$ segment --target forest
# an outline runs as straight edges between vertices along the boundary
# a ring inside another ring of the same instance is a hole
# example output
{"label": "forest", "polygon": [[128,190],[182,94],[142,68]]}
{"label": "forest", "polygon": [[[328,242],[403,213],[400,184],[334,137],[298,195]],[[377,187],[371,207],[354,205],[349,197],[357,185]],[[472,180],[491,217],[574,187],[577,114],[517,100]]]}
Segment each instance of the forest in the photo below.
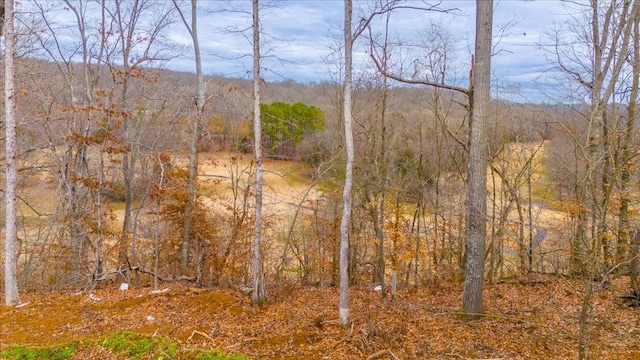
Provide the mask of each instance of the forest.
{"label": "forest", "polygon": [[[247,28],[227,30],[251,44],[253,69],[242,78],[203,73],[200,43],[208,40],[207,25],[197,21],[211,3],[188,0],[34,0],[27,3],[6,0],[2,3],[3,129],[2,183],[4,307],[0,308],[0,359],[512,359],[529,358],[632,359],[640,357],[639,315],[640,195],[638,109],[640,82],[640,0],[567,2],[567,22],[547,31],[538,46],[553,72],[552,95],[539,102],[512,101],[493,81],[491,61],[501,51],[500,42],[513,24],[493,24],[494,1],[476,0],[475,31],[462,82],[447,31],[432,24],[419,46],[393,40],[389,29],[398,13],[419,12],[426,20],[456,12],[444,2],[389,0],[333,1],[345,10],[333,60],[339,70],[327,81],[264,80],[264,57],[274,56],[263,43],[262,0],[215,3],[249,19]],[[181,52],[192,54],[194,72],[170,70],[164,63]],[[176,25],[186,31],[191,45],[183,48],[167,40]]]}

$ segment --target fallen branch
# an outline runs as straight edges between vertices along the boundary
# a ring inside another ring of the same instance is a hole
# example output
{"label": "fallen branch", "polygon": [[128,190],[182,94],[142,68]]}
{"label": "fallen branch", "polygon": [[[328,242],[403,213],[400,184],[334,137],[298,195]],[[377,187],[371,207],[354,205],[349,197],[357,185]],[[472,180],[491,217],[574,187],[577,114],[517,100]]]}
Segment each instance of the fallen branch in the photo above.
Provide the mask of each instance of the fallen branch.
{"label": "fallen branch", "polygon": [[214,340],[211,337],[204,333],[197,330],[194,330],[191,335],[187,338],[187,342],[190,342],[194,336],[196,334],[204,337],[212,341]]}
{"label": "fallen branch", "polygon": [[[106,271],[101,274],[93,279],[93,281],[98,282],[108,280],[110,275],[120,275],[126,280],[124,273],[127,271],[133,271],[152,276],[156,276],[156,273],[152,271],[146,270],[137,266],[124,266],[118,269],[110,271]],[[175,282],[185,281],[190,282],[195,282],[197,277],[180,276],[173,278],[165,278],[157,275],[159,281],[168,283]]]}

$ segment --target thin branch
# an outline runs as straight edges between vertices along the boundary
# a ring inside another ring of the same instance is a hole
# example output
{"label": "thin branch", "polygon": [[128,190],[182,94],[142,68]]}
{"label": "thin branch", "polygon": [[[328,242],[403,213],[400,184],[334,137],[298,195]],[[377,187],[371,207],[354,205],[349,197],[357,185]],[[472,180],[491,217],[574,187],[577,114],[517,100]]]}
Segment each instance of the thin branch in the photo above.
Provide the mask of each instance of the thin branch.
{"label": "thin branch", "polygon": [[386,70],[379,59],[376,51],[374,46],[374,42],[370,41],[370,47],[371,51],[370,56],[373,61],[375,65],[377,70],[384,76],[393,80],[409,84],[422,85],[427,86],[454,91],[461,93],[467,96],[471,96],[471,88],[466,88],[450,85],[444,84],[437,82],[426,80],[420,80],[408,78],[398,75],[392,73]]}
{"label": "thin branch", "polygon": [[382,3],[379,10],[376,10],[370,13],[368,17],[360,19],[360,23],[354,32],[351,40],[355,42],[355,41],[364,31],[375,17],[389,13],[398,10],[415,10],[448,13],[460,9],[454,8],[446,9],[439,7],[442,5],[442,1],[437,2],[435,5],[429,4],[423,1],[425,5],[424,7],[409,5],[399,5],[405,2],[402,0],[392,0]]}

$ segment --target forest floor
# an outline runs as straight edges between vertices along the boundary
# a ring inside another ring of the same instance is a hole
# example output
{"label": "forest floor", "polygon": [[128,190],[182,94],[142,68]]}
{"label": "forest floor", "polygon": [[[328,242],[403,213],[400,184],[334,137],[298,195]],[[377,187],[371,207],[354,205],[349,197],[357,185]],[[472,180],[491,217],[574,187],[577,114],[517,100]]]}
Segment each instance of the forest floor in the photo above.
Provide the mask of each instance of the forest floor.
{"label": "forest floor", "polygon": [[[592,284],[595,292],[584,338],[589,359],[640,359],[640,310],[625,306],[621,297],[628,287],[626,278],[615,279],[604,289],[597,283],[551,276],[532,275],[486,286],[485,292],[486,315],[476,320],[465,320],[458,312],[461,302],[461,285],[433,284],[417,289],[400,289],[396,299],[382,298],[380,292],[363,289],[351,291],[351,327],[341,327],[337,320],[337,288],[296,287],[268,289],[268,302],[260,306],[252,305],[247,295],[227,289],[195,289],[183,284],[171,283],[163,292],[153,293],[149,287],[135,287],[122,292],[115,284],[90,293],[48,292],[31,292],[20,295],[24,307],[0,307],[0,352],[15,344],[43,346],[76,342],[82,344],[70,359],[127,359],[122,353],[100,347],[98,343],[84,341],[123,331],[169,339],[184,347],[203,349],[215,348],[231,354],[239,354],[258,359],[576,359],[578,350],[579,320],[586,287]],[[149,351],[143,358],[172,358]]]}

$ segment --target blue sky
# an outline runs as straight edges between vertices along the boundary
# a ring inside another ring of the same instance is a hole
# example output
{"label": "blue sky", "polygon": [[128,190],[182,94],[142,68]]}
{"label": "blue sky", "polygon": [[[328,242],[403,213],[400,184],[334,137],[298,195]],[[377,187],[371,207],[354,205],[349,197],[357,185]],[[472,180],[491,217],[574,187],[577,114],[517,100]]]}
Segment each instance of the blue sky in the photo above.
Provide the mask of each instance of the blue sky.
{"label": "blue sky", "polygon": [[[266,57],[263,62],[263,76],[269,81],[291,79],[302,82],[314,82],[335,79],[339,66],[335,58],[328,60],[341,42],[341,29],[343,18],[343,2],[339,0],[312,0],[304,1],[284,0],[264,8],[261,14],[263,30],[263,50],[269,55],[277,55],[278,59]],[[500,91],[501,96],[523,100],[540,101],[540,91],[544,84],[543,73],[550,68],[537,45],[546,31],[565,20],[567,11],[560,1],[544,0],[501,0],[494,3],[494,33],[499,33],[505,24],[511,24],[500,38],[495,50],[500,50],[492,59],[494,86],[513,89],[507,93]],[[199,19],[199,30],[205,73],[236,77],[249,77],[251,70],[251,45],[246,38],[236,33],[229,33],[228,29],[248,27],[250,23],[250,8],[244,8],[245,12],[217,12],[205,11],[229,6],[229,2],[213,1],[202,1]],[[437,22],[450,39],[453,74],[449,81],[464,85],[473,47],[475,15],[475,1],[445,1],[440,6],[456,10],[448,14],[411,10],[399,11],[391,14],[390,31],[392,39],[408,44],[415,43],[421,34],[428,32],[430,22]],[[361,37],[356,45],[354,57],[356,67],[363,71],[370,69],[367,40]],[[189,53],[168,63],[167,67],[178,70],[190,71],[194,69],[192,57]],[[181,23],[176,23],[170,39],[184,45],[190,45],[190,40]],[[369,1],[354,1],[354,20],[368,13]],[[251,6],[249,1],[234,1],[232,5],[240,8],[244,5]],[[379,21],[374,24],[374,31],[381,32],[383,24]],[[409,1],[413,5],[419,5],[420,1]],[[405,55],[409,56],[408,50],[403,50]]]}

